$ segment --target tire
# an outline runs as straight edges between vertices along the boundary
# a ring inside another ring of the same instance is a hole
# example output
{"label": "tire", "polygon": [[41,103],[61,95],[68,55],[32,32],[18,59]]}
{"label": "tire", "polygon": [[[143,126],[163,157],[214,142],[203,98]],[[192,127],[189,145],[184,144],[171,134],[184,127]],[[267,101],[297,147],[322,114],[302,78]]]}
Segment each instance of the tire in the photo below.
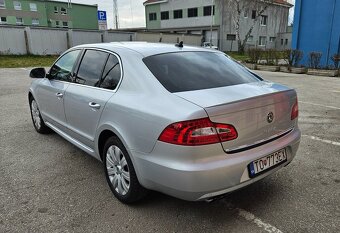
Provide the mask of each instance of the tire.
{"label": "tire", "polygon": [[129,155],[126,150],[124,146],[118,138],[113,136],[109,138],[106,142],[104,146],[103,155],[103,162],[106,179],[111,190],[116,198],[123,203],[128,204],[136,202],[140,200],[146,196],[147,192],[145,188],[141,186],[138,180],[132,163]]}
{"label": "tire", "polygon": [[46,134],[51,133],[52,130],[48,127],[45,124],[41,116],[39,108],[36,101],[32,96],[29,100],[30,110],[33,125],[36,131],[41,134]]}

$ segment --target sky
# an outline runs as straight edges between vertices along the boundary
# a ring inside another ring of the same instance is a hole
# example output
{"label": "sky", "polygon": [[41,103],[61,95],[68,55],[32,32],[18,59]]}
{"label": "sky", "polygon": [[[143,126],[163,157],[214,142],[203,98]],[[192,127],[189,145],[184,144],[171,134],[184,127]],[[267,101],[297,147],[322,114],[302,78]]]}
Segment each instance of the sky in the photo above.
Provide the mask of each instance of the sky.
{"label": "sky", "polygon": [[[119,24],[120,28],[126,28],[145,27],[145,12],[143,4],[144,0],[117,0],[118,4],[119,18]],[[102,0],[98,1],[94,0],[71,0],[75,3],[92,4],[98,4],[98,10],[102,10],[107,11],[108,24],[108,28],[113,28],[113,0]],[[293,19],[294,10],[293,8],[290,10],[289,23],[292,23]],[[295,3],[295,0],[288,0],[293,4]],[[61,0],[64,1],[68,0]]]}

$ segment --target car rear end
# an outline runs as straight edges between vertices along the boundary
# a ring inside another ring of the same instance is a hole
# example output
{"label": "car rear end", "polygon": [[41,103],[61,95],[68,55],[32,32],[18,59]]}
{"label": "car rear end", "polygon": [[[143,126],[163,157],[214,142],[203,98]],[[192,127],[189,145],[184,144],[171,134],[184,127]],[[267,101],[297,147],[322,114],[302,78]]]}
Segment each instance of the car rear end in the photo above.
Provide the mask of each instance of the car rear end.
{"label": "car rear end", "polygon": [[297,96],[295,90],[281,85],[265,82],[245,68],[232,61],[220,53],[200,52],[187,52],[158,55],[144,59],[145,64],[166,89],[175,96],[186,100],[204,109],[206,113],[206,117],[198,119],[185,119],[179,122],[170,122],[162,131],[151,153],[145,154],[134,152],[142,184],[148,188],[160,191],[182,199],[194,201],[210,199],[248,185],[269,175],[290,163],[296,154],[300,140],[300,133],[297,122],[298,116]]}

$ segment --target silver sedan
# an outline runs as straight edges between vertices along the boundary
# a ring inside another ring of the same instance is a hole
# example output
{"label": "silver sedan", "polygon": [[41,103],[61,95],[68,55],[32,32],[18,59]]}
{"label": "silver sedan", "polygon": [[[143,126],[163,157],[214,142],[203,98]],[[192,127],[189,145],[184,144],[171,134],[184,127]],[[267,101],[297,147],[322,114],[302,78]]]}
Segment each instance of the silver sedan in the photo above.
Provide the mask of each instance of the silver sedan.
{"label": "silver sedan", "polygon": [[33,124],[37,132],[44,133],[55,132],[90,155],[103,162],[105,174],[109,186],[116,198],[125,203],[135,202],[144,197],[148,190],[154,190],[189,201],[212,200],[264,178],[289,164],[295,156],[298,149],[301,135],[298,126],[298,102],[295,90],[282,85],[266,81],[231,59],[222,52],[179,44],[159,44],[128,42],[84,45],[70,49],[60,56],[47,73],[43,68],[33,69],[29,75],[34,78],[28,94]]}

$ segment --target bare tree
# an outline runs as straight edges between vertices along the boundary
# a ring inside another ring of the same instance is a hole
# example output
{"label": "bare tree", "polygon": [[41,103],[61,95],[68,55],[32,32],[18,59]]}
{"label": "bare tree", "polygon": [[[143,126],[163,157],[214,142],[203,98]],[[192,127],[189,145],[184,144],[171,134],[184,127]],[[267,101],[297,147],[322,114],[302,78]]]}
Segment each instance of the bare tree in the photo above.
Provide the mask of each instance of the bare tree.
{"label": "bare tree", "polygon": [[[236,34],[236,38],[238,43],[238,53],[244,53],[246,43],[252,32],[257,23],[262,15],[266,10],[275,0],[220,0],[222,5],[222,9],[228,9],[228,11],[231,15],[231,17]],[[252,19],[252,23],[245,26],[248,27],[245,29],[246,33],[245,35],[241,35],[240,29],[241,25],[241,21],[243,14],[249,14]],[[253,16],[253,10],[255,14]]]}

